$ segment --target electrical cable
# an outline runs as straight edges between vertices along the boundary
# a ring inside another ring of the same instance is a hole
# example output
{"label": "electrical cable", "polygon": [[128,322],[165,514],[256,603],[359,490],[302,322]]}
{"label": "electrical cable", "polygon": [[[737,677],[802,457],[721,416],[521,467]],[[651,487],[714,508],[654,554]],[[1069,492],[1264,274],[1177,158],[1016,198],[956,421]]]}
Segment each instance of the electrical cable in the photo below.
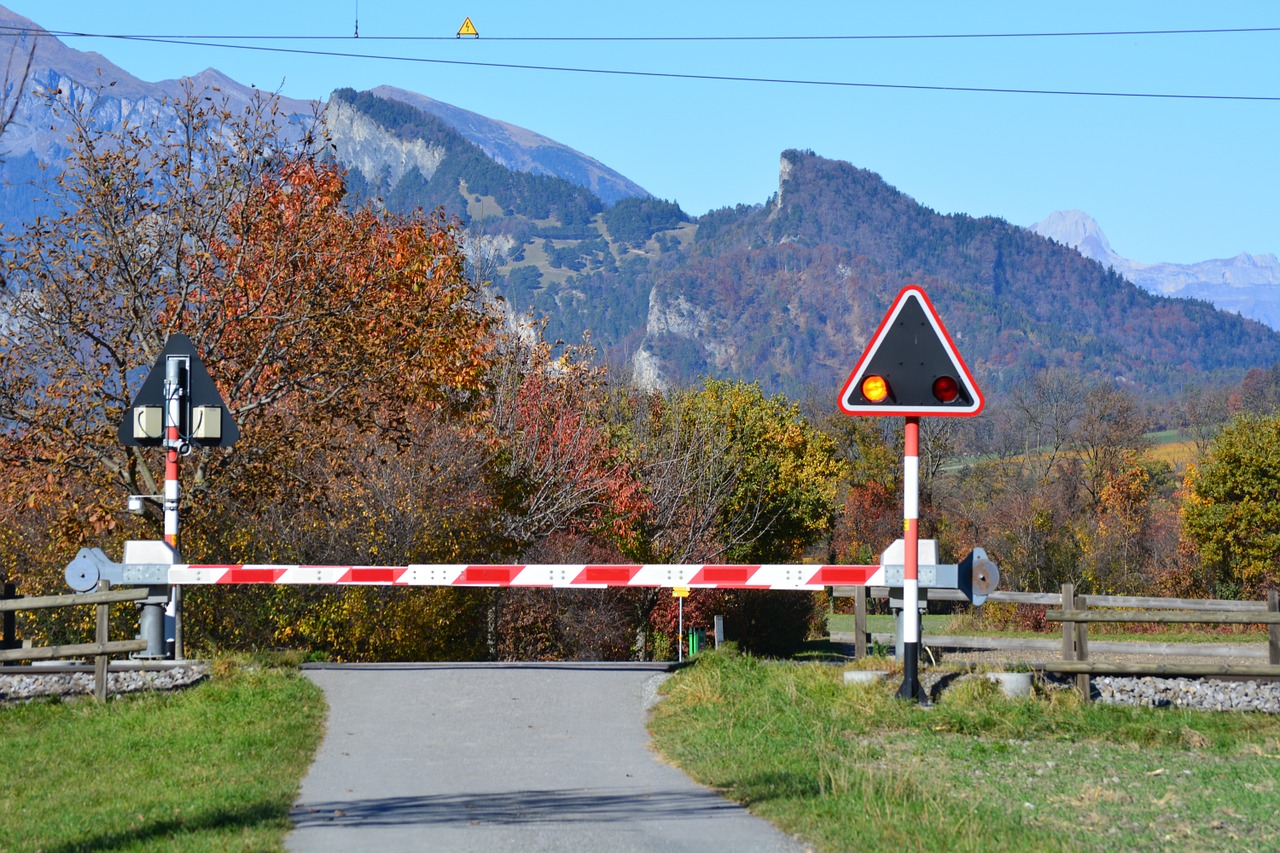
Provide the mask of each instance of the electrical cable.
{"label": "electrical cable", "polygon": [[[711,36],[486,36],[483,41],[526,42],[724,42],[747,41],[864,41],[887,40],[940,40],[1111,37],[1279,33],[1280,27],[1238,27],[1234,28],[1218,28],[997,33],[855,34]],[[116,34],[51,30],[47,33],[57,37],[179,40],[216,40],[221,41],[244,40],[351,40],[357,37],[363,40],[403,41],[457,41],[456,35],[440,36],[379,36],[228,34],[222,35],[188,34]],[[7,26],[0,29],[30,31],[23,28]]]}
{"label": "electrical cable", "polygon": [[246,44],[233,44],[178,38],[73,33],[63,32],[62,36],[93,37],[152,43],[208,47],[223,49],[336,58],[376,60],[512,70],[525,70],[668,79],[755,83],[895,90],[1003,94],[1043,95],[1148,99],[1277,102],[1280,96],[1266,96],[1084,90],[876,83],[853,81],[842,81],[645,71],[472,61],[280,47]]}

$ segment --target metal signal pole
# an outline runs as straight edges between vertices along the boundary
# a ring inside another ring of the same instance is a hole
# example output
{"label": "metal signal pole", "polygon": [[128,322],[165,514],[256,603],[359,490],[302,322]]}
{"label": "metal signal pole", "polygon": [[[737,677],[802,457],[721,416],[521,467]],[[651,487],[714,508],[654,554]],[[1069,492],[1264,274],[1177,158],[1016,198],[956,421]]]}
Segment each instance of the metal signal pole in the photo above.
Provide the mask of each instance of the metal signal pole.
{"label": "metal signal pole", "polygon": [[683,607],[684,597],[678,597],[678,662],[683,662],[684,656],[683,613]]}
{"label": "metal signal pole", "polygon": [[[164,541],[172,549],[175,562],[180,561],[179,538],[179,507],[181,492],[179,477],[179,459],[186,446],[181,434],[183,415],[183,396],[188,387],[189,359],[179,356],[169,355],[166,361],[164,388],[165,411],[164,416],[165,431],[164,444],[166,451],[164,502]],[[176,585],[171,588],[171,604],[174,621],[174,658],[180,660],[184,658],[182,623],[182,604],[181,587]]]}
{"label": "metal signal pole", "polygon": [[178,511],[180,498],[179,459],[183,443],[180,432],[182,417],[182,400],[184,385],[182,374],[184,365],[182,359],[172,356],[167,359],[164,387],[165,411],[165,432],[164,445],[166,449],[164,504],[164,540],[177,554],[179,546],[179,518]]}
{"label": "metal signal pole", "polygon": [[926,701],[918,676],[919,644],[920,633],[919,622],[918,536],[919,456],[919,416],[907,416],[905,421],[904,484],[904,560],[903,583],[903,654],[904,680],[897,694],[899,698],[917,701]]}
{"label": "metal signal pole", "polygon": [[[130,447],[162,447],[165,451],[165,478],[163,504],[164,562],[171,566],[180,561],[179,506],[182,493],[179,480],[179,458],[190,453],[193,444],[208,447],[229,447],[239,438],[239,430],[188,336],[178,333],[171,335],[122,419],[117,433],[121,443]],[[167,573],[160,573],[151,583],[154,595],[145,600],[140,617],[144,635],[150,640],[146,657],[162,657],[165,652],[164,614],[167,605],[173,617],[174,658],[183,658],[181,587],[167,582]],[[155,566],[160,557],[145,547],[148,543],[138,542],[139,549],[126,546],[126,564]],[[144,501],[155,495],[129,495],[127,504],[131,512],[144,512]],[[128,582],[122,576],[112,582]]]}

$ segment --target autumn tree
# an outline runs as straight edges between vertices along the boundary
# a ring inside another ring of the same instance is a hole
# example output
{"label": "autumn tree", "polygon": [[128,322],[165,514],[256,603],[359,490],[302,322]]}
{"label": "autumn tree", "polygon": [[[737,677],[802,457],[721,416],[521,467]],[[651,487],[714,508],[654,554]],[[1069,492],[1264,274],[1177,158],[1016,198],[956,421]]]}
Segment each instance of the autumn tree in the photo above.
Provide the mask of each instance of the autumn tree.
{"label": "autumn tree", "polygon": [[1167,465],[1155,463],[1131,449],[1113,460],[1092,482],[1098,484],[1091,515],[1079,534],[1081,547],[1082,583],[1090,590],[1110,594],[1140,594],[1148,589],[1154,577],[1154,563],[1166,555],[1155,553],[1158,543],[1153,531],[1154,513],[1159,510],[1158,493],[1161,479],[1167,479]]}
{"label": "autumn tree", "polygon": [[1274,365],[1269,369],[1255,367],[1248,370],[1242,379],[1239,388],[1232,396],[1232,403],[1237,411],[1261,415],[1268,415],[1280,408],[1280,365]]}
{"label": "autumn tree", "polygon": [[553,533],[608,533],[625,540],[633,537],[632,527],[647,504],[632,466],[604,417],[603,369],[593,363],[594,352],[588,345],[564,347],[556,355],[534,326],[532,339],[508,334],[494,361],[491,376],[492,401],[490,425],[496,450],[495,473],[503,507],[503,533],[515,556]]}
{"label": "autumn tree", "polygon": [[[237,114],[194,92],[150,126],[103,134],[75,105],[65,103],[77,150],[58,183],[63,212],[9,236],[5,261],[6,289],[0,302],[0,464],[9,474],[0,485],[0,533],[45,544],[30,580],[53,577],[79,544],[149,537],[122,509],[123,493],[158,493],[161,459],[155,452],[119,446],[115,431],[139,382],[173,332],[191,336],[243,433],[231,451],[195,451],[184,465],[184,550],[207,559],[236,561],[305,554],[315,561],[351,554],[354,541],[389,560],[448,549],[421,532],[432,517],[469,518],[473,508],[445,513],[404,498],[422,483],[473,482],[464,448],[483,442],[482,410],[494,320],[467,279],[456,227],[431,214],[396,217],[346,203],[341,172],[318,157],[316,138],[285,127],[267,98]],[[297,521],[292,530],[273,529],[264,517]],[[362,520],[380,533],[360,538]],[[391,468],[404,476],[395,484],[382,475]]]}
{"label": "autumn tree", "polygon": [[1203,460],[1187,472],[1183,519],[1185,534],[1199,549],[1207,575],[1205,584],[1216,596],[1253,598],[1280,585],[1280,446],[1280,417],[1244,414],[1236,417],[1214,441]]}
{"label": "autumn tree", "polygon": [[805,549],[829,533],[838,486],[847,469],[836,456],[834,441],[804,420],[797,405],[780,396],[766,397],[757,385],[708,379],[701,389],[673,391],[669,395],[641,400],[631,434],[643,462],[642,475],[653,507],[645,519],[643,541],[655,556],[670,562],[699,562],[710,561],[763,562],[799,559]]}
{"label": "autumn tree", "polygon": [[1000,566],[1008,587],[1046,592],[1068,580],[1094,591],[1134,591],[1153,578],[1155,564],[1165,556],[1167,537],[1158,536],[1156,501],[1170,499],[1171,483],[1167,466],[1152,461],[1144,432],[1149,424],[1131,394],[1109,382],[1087,383],[1069,371],[1042,371],[1011,394],[1007,405],[983,414],[989,425],[973,431],[986,441],[976,448],[986,457],[942,483],[938,503],[956,533],[987,549]]}
{"label": "autumn tree", "polygon": [[842,563],[869,563],[878,561],[880,553],[902,534],[902,449],[891,419],[851,417],[835,409],[829,397],[808,403],[810,421],[834,442],[836,456],[845,466],[847,478],[839,495],[840,507],[834,520],[829,560]]}
{"label": "autumn tree", "polygon": [[[652,562],[727,562],[752,563],[800,561],[811,547],[820,544],[825,552],[835,514],[839,488],[848,468],[837,456],[835,442],[803,419],[799,406],[780,396],[766,397],[757,385],[708,379],[700,389],[676,390],[665,396],[635,395],[624,409],[629,415],[628,431],[651,506],[643,519],[638,543],[641,558]],[[756,622],[753,613],[789,598],[785,593],[766,593],[776,600],[767,603],[747,591],[719,592],[720,605],[740,630]],[[640,625],[645,625],[663,598],[654,592],[641,601]],[[808,612],[812,598],[800,593],[799,612]],[[769,638],[760,636],[753,639],[765,645]]]}
{"label": "autumn tree", "polygon": [[[156,493],[158,478],[153,459],[141,450],[121,448],[113,436],[141,370],[150,366],[173,331],[191,336],[257,455],[297,444],[301,426],[333,415],[388,429],[404,425],[415,405],[447,402],[480,387],[489,319],[476,305],[452,227],[431,217],[393,218],[343,205],[342,177],[302,141],[287,135],[268,98],[235,115],[191,93],[174,108],[178,129],[128,127],[112,135],[96,130],[76,106],[64,107],[76,136],[76,154],[59,182],[64,211],[59,218],[36,223],[11,238],[7,259],[9,333],[0,349],[0,415],[27,444],[46,446],[65,467],[99,473],[123,491]],[[201,454],[195,460],[194,488],[203,489],[217,469],[248,463],[252,451],[222,455]]]}
{"label": "autumn tree", "polygon": [[1000,442],[1006,458],[1011,450],[1018,454],[1020,467],[1031,480],[1045,483],[1059,471],[1059,464],[1074,445],[1080,421],[1086,411],[1086,386],[1079,374],[1062,369],[1039,371],[1026,383],[1015,389],[1010,397],[1013,418],[1006,424],[1010,441]]}
{"label": "autumn tree", "polygon": [[1115,486],[1116,480],[1126,478],[1126,470],[1132,470],[1136,458],[1149,449],[1150,442],[1146,435],[1150,423],[1139,409],[1134,395],[1116,386],[1113,382],[1105,381],[1090,386],[1084,393],[1084,406],[1071,435],[1070,447],[1082,462],[1082,486],[1095,509],[1104,502],[1104,491]]}
{"label": "autumn tree", "polygon": [[1230,395],[1226,390],[1214,387],[1189,387],[1184,389],[1180,399],[1175,421],[1184,434],[1188,435],[1194,443],[1197,454],[1202,455],[1207,451],[1225,423],[1230,420],[1229,401]]}
{"label": "autumn tree", "polygon": [[[593,364],[594,351],[586,344],[556,349],[541,338],[541,326],[535,324],[503,335],[490,372],[489,439],[493,450],[490,472],[496,504],[495,554],[528,562],[577,562],[582,553],[619,557],[618,545],[634,541],[637,521],[648,504],[632,464],[602,412],[605,399],[602,369]],[[626,590],[585,597],[543,590],[505,590],[496,588],[486,591],[488,648],[490,656],[542,657],[571,648],[573,657],[589,656],[590,643],[568,642],[564,632],[576,633],[580,619],[588,619],[605,633],[629,626],[599,625],[600,619],[623,610],[617,604]]]}

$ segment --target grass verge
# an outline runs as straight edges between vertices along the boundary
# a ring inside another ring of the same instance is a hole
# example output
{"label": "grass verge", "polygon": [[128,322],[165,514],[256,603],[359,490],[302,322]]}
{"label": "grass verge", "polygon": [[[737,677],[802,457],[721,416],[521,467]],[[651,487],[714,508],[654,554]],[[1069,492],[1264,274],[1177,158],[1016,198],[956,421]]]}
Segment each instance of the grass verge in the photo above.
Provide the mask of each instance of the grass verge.
{"label": "grass verge", "polygon": [[321,692],[294,669],[220,661],[211,680],[185,691],[125,696],[100,704],[90,700],[38,702],[0,709],[0,813],[0,851],[154,850],[177,851],[240,850],[279,850],[290,827],[289,810],[322,735],[325,706]]}
{"label": "grass verge", "polygon": [[665,684],[666,699],[656,708],[650,726],[658,751],[697,780],[718,789],[821,851],[960,850],[1264,849],[1272,846],[1280,828],[1274,804],[1280,785],[1280,721],[1268,715],[1129,708],[1083,703],[1068,691],[1011,701],[987,680],[969,679],[947,691],[934,707],[922,708],[893,699],[897,683],[844,686],[840,668],[820,664],[766,663],[728,651],[703,654]]}

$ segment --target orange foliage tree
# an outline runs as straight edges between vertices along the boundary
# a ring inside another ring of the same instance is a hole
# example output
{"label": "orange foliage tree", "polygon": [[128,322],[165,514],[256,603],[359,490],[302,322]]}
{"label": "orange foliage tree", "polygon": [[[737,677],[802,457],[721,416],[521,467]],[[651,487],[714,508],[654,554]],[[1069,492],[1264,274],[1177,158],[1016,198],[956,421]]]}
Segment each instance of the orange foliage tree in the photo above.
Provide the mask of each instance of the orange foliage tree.
{"label": "orange foliage tree", "polygon": [[[280,530],[273,521],[299,508],[341,510],[329,526],[355,528],[388,505],[371,499],[376,479],[363,473],[406,461],[412,447],[470,444],[480,428],[472,412],[483,398],[494,321],[466,276],[456,228],[437,216],[394,217],[344,204],[341,172],[317,157],[314,134],[287,129],[267,97],[238,112],[192,91],[148,125],[104,134],[74,104],[62,103],[73,131],[75,153],[57,184],[63,213],[7,235],[0,312],[0,540],[25,543],[22,550],[1,555],[7,575],[21,578],[26,592],[58,587],[66,561],[82,543],[117,546],[123,538],[158,538],[158,507],[143,521],[122,513],[125,493],[158,493],[163,461],[158,452],[120,446],[115,433],[134,392],[172,333],[191,336],[243,432],[230,451],[196,451],[184,462],[183,551],[194,558],[231,561],[321,550],[315,537],[300,547],[262,535]],[[444,478],[469,479],[452,447]],[[434,477],[429,459],[414,473]],[[422,507],[402,507],[402,520]]]}

